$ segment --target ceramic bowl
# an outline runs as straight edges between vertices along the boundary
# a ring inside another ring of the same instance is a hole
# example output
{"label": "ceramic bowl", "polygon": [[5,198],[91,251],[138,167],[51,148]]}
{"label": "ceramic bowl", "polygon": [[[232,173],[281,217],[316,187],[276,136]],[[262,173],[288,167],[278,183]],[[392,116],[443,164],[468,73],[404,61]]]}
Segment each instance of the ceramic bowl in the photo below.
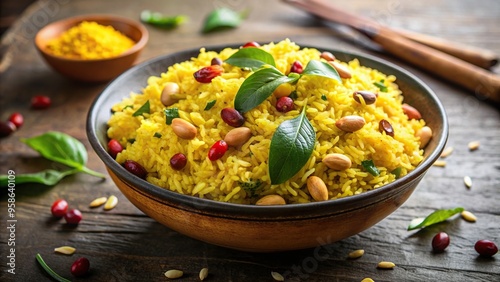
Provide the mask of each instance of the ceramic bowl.
{"label": "ceramic bowl", "polygon": [[[130,19],[111,15],[84,15],[82,16],[72,17],[51,23],[42,28],[36,35],[35,40],[35,46],[45,61],[55,70],[61,74],[75,80],[87,82],[103,82],[108,81],[116,77],[132,66],[145,46],[148,40],[148,30],[140,23]],[[50,40],[58,37],[67,30],[83,21],[93,21],[102,25],[111,26],[136,42],[135,45],[120,55],[111,58],[87,60],[83,59],[74,59],[53,55],[47,48],[47,44]]]}
{"label": "ceramic bowl", "polygon": [[[415,76],[395,65],[371,56],[334,50],[329,50],[340,60],[347,61],[357,58],[361,64],[396,76],[398,84],[404,93],[405,101],[420,110],[421,114],[433,131],[433,136],[425,151],[425,158],[415,170],[391,183],[374,190],[341,199],[303,204],[289,204],[281,206],[261,206],[232,204],[197,198],[176,193],[153,185],[129,173],[107,153],[106,146],[108,139],[106,135],[107,121],[110,117],[110,107],[132,91],[139,93],[143,87],[147,85],[146,79],[152,75],[158,75],[166,70],[168,66],[197,56],[199,49],[193,49],[153,59],[132,68],[113,81],[96,99],[90,109],[87,122],[87,135],[92,146],[107,168],[112,179],[124,195],[138,208],[152,218],[172,229],[193,238],[213,244],[234,249],[256,252],[270,252],[303,249],[334,242],[356,234],[374,225],[392,213],[408,199],[434,161],[438,159],[445,145],[448,134],[447,118],[443,107],[433,91]],[[220,51],[222,48],[213,47],[206,50]],[[241,45],[229,46],[235,48]]]}

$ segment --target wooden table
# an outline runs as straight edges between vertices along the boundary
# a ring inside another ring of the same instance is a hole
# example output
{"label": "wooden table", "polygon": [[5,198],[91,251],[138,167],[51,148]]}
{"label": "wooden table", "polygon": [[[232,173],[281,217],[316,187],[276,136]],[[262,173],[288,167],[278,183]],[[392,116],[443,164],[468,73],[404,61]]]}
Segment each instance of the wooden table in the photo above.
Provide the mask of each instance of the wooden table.
{"label": "wooden table", "polygon": [[[480,239],[490,239],[500,244],[500,115],[497,107],[476,98],[468,92],[412,67],[386,54],[376,54],[413,72],[434,90],[446,108],[450,127],[448,146],[455,149],[446,160],[446,167],[432,167],[410,199],[394,213],[375,226],[353,237],[321,247],[321,257],[311,249],[283,253],[257,254],[226,249],[197,241],[172,231],[147,217],[126,200],[109,178],[104,182],[83,173],[68,177],[54,187],[35,185],[18,185],[15,189],[15,232],[6,229],[8,196],[2,188],[0,209],[1,281],[49,281],[48,275],[36,264],[35,255],[39,252],[51,267],[62,276],[70,278],[70,266],[77,257],[84,256],[91,260],[92,274],[85,281],[165,281],[164,272],[170,269],[181,269],[186,274],[179,281],[198,281],[198,273],[203,266],[210,269],[209,281],[273,281],[271,270],[285,274],[288,281],[360,281],[367,276],[377,281],[500,281],[500,255],[490,259],[478,257],[473,244]],[[105,174],[105,167],[90,148],[85,131],[86,114],[90,104],[106,85],[76,83],[68,80],[49,69],[36,52],[33,43],[35,32],[49,22],[75,15],[90,13],[110,13],[137,19],[144,8],[173,15],[184,14],[189,16],[189,22],[174,30],[167,31],[149,27],[150,40],[139,61],[144,61],[157,56],[195,47],[253,41],[276,41],[286,38],[304,44],[374,53],[340,37],[313,17],[277,1],[196,1],[149,1],[43,0],[29,7],[2,39],[2,48],[8,48],[9,59],[3,61],[0,77],[0,119],[7,119],[12,112],[21,112],[25,118],[25,125],[10,137],[1,139],[0,173],[5,175],[10,168],[18,174],[37,171],[55,166],[20,142],[20,138],[31,137],[52,130],[62,131],[79,139],[89,151],[89,167]],[[500,2],[495,0],[483,1],[392,1],[350,0],[337,3],[347,10],[369,17],[386,24],[488,49],[500,54]],[[239,28],[207,35],[199,33],[205,15],[217,6],[226,6],[236,10],[249,9],[249,17]],[[405,229],[412,218],[424,216],[437,209],[463,206],[478,217],[477,223],[469,223],[458,217],[418,232],[410,232]],[[50,206],[56,198],[65,198],[71,206],[82,210],[84,218],[77,228],[70,228],[50,215]],[[117,195],[119,205],[111,211],[89,208],[88,204],[97,196]],[[434,254],[431,250],[431,238],[439,231],[446,231],[451,237],[451,244],[444,253]],[[30,98],[37,93],[52,97],[52,107],[46,110],[31,110]],[[13,235],[15,243],[15,275],[8,273],[9,240]],[[55,254],[53,248],[68,244],[77,248],[77,253],[71,257]],[[364,256],[356,260],[347,260],[347,253],[357,249],[365,249]],[[394,262],[397,266],[392,270],[376,269],[377,263],[382,260]],[[470,152],[466,144],[475,140],[480,141],[480,149]],[[463,176],[470,176],[474,183],[469,190],[463,184]]]}

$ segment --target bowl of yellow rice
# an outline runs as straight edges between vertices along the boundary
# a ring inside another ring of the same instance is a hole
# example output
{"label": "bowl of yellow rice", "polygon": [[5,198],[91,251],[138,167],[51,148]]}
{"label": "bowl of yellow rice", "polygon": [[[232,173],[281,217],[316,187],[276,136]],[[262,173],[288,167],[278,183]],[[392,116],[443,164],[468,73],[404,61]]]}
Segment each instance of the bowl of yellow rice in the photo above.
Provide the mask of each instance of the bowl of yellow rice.
{"label": "bowl of yellow rice", "polygon": [[301,46],[287,39],[276,43],[206,47],[188,50],[156,58],[131,68],[116,79],[97,97],[90,109],[87,121],[87,135],[93,148],[104,163],[113,181],[130,202],[150,217],[170,228],[193,238],[224,247],[255,252],[283,251],[309,248],[334,242],[356,234],[372,226],[393,212],[408,199],[445,146],[448,134],[447,118],[440,101],[430,88],[409,72],[391,63],[369,55],[309,46]]}
{"label": "bowl of yellow rice", "polygon": [[38,31],[35,38],[35,46],[47,64],[60,74],[75,80],[86,82],[104,82],[115,78],[133,65],[148,41],[148,31],[141,23],[127,18],[112,15],[97,14],[77,16],[65,19],[48,24]]}

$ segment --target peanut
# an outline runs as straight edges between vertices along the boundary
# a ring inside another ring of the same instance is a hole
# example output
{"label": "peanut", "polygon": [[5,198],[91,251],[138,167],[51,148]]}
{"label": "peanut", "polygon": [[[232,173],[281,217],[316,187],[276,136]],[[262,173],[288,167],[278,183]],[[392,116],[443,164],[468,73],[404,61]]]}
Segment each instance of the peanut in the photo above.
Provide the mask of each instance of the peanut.
{"label": "peanut", "polygon": [[351,73],[347,66],[345,66],[335,61],[329,61],[328,63],[333,67],[335,68],[341,78],[345,78],[346,79],[351,78]]}
{"label": "peanut", "polygon": [[334,170],[345,170],[351,167],[352,163],[350,159],[346,156],[342,154],[336,153],[332,153],[327,155],[321,161],[328,167]]}
{"label": "peanut", "polygon": [[180,118],[174,118],[171,125],[174,132],[179,138],[190,140],[195,138],[197,131],[196,127],[187,121]]}
{"label": "peanut", "polygon": [[321,53],[320,58],[321,58],[327,61],[334,61],[335,59],[335,57],[331,52],[325,51]]}
{"label": "peanut", "polygon": [[362,90],[358,91],[355,91],[353,94],[353,98],[356,102],[361,103],[361,97],[362,97],[366,105],[369,105],[375,103],[377,99],[378,94],[376,93],[371,92],[369,91]]}
{"label": "peanut", "polygon": [[418,110],[411,106],[405,103],[403,105],[402,103],[402,108],[403,112],[407,115],[409,119],[420,119],[422,118],[420,113]]}
{"label": "peanut", "polygon": [[430,140],[432,136],[432,129],[427,126],[425,126],[416,132],[416,138],[417,136],[420,140],[420,149],[425,148],[425,147],[428,143]]}
{"label": "peanut", "polygon": [[335,125],[340,129],[347,132],[353,132],[361,129],[366,123],[365,119],[360,116],[353,115],[349,116],[345,116],[340,119],[336,121]]}
{"label": "peanut", "polygon": [[252,135],[250,128],[246,127],[238,127],[229,131],[224,138],[224,141],[230,146],[234,147],[238,147],[242,145],[249,140]]}
{"label": "peanut", "polygon": [[316,176],[310,176],[307,180],[307,188],[312,198],[317,201],[323,201],[328,200],[328,190],[323,180],[320,178]]}
{"label": "peanut", "polygon": [[285,205],[286,203],[284,199],[281,196],[273,194],[274,195],[267,195],[263,197],[256,202],[256,205],[263,205],[261,206],[268,205]]}
{"label": "peanut", "polygon": [[166,82],[162,91],[160,99],[163,105],[168,107],[176,102],[176,99],[172,96],[178,93],[179,93],[179,87],[177,83],[171,82]]}

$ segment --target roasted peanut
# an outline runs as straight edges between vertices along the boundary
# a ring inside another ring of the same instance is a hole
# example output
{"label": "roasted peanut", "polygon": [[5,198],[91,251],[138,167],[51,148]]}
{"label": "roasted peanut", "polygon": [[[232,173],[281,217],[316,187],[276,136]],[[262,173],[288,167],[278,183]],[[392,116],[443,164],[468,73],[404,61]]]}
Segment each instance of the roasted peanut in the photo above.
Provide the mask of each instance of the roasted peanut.
{"label": "roasted peanut", "polygon": [[321,53],[320,58],[321,58],[327,61],[334,61],[335,59],[335,57],[331,52],[325,51]]}
{"label": "roasted peanut", "polygon": [[334,67],[337,71],[338,72],[340,77],[342,78],[346,78],[347,79],[352,77],[351,73],[347,66],[345,66],[335,61],[329,61],[328,63]]}
{"label": "roasted peanut", "polygon": [[281,196],[273,194],[274,195],[267,195],[263,197],[256,202],[256,205],[284,205],[286,204],[285,200]]}
{"label": "roasted peanut", "polygon": [[402,108],[403,112],[407,115],[409,119],[420,119],[422,118],[420,113],[418,110],[411,106],[405,103],[403,105],[402,103]]}
{"label": "roasted peanut", "polygon": [[224,138],[224,141],[230,146],[234,147],[238,147],[242,145],[249,140],[252,135],[250,128],[246,127],[240,127],[232,129],[228,132]]}
{"label": "roasted peanut", "polygon": [[432,136],[432,129],[427,126],[425,126],[416,132],[416,136],[420,139],[420,149],[425,148],[425,147],[428,143],[430,140]]}
{"label": "roasted peanut", "polygon": [[350,159],[346,156],[342,154],[336,153],[332,153],[327,155],[321,161],[328,167],[334,170],[345,170],[351,167],[352,163]]}
{"label": "roasted peanut", "polygon": [[361,97],[362,97],[366,105],[369,105],[375,103],[377,98],[378,94],[373,92],[361,90],[359,91],[355,91],[353,94],[353,98],[356,102],[361,103]]}
{"label": "roasted peanut", "polygon": [[197,133],[197,131],[196,127],[187,121],[183,119],[179,118],[174,118],[171,125],[174,132],[179,138],[186,139],[191,140],[189,139],[194,139]]}
{"label": "roasted peanut", "polygon": [[353,132],[359,130],[364,126],[366,122],[364,118],[360,116],[352,115],[350,116],[346,116],[336,121],[335,125],[340,129],[347,132]]}
{"label": "roasted peanut", "polygon": [[310,176],[307,180],[307,188],[312,198],[317,201],[323,201],[328,200],[328,190],[326,186],[326,185],[322,179],[316,176]]}
{"label": "roasted peanut", "polygon": [[177,83],[171,82],[167,82],[167,84],[166,82],[162,91],[160,99],[163,105],[168,107],[176,102],[176,99],[172,96],[179,93],[179,87]]}

